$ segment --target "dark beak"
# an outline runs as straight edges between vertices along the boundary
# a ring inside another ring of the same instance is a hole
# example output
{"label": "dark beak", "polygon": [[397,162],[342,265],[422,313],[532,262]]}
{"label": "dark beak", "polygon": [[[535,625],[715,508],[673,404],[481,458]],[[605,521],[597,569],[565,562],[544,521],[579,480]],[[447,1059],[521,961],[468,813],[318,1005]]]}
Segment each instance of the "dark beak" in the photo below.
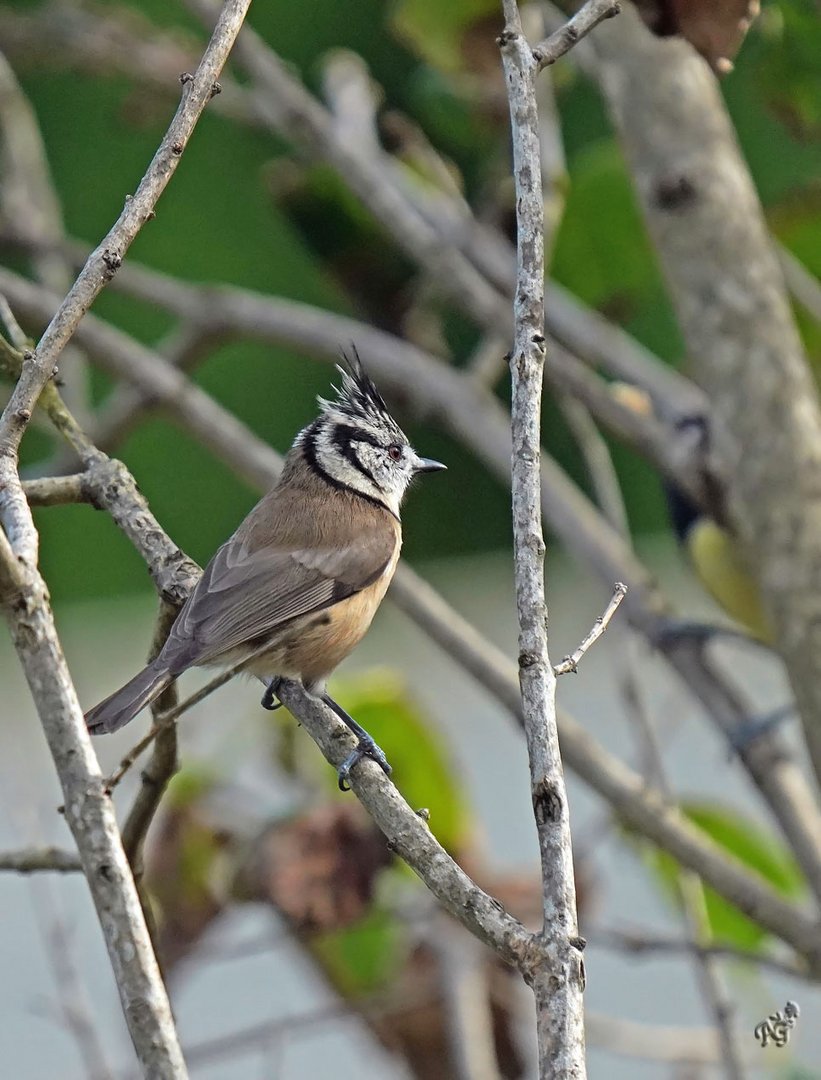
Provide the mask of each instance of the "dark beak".
{"label": "dark beak", "polygon": [[435,460],[427,458],[419,458],[416,467],[416,472],[433,472],[446,470],[447,466]]}

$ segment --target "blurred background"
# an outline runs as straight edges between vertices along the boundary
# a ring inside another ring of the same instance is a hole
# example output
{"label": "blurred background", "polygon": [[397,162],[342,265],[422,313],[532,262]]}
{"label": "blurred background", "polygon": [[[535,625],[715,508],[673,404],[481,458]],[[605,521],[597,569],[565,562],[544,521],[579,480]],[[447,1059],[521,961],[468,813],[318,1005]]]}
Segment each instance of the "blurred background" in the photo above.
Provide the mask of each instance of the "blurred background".
{"label": "blurred background", "polygon": [[[524,990],[433,910],[406,870],[394,865],[352,798],[336,798],[332,773],[289,716],[261,714],[256,686],[238,680],[214,695],[181,722],[182,764],[149,839],[146,880],[156,903],[159,939],[193,1076],[217,1080],[253,1077],[462,1076],[446,1050],[461,990],[478,987],[492,1026],[499,1076],[535,1076],[530,1003]],[[490,362],[497,398],[508,401],[502,345],[482,362],[483,337],[469,319],[443,300],[333,171],[233,113],[230,86],[207,110],[153,219],[140,233],[127,259],[191,283],[226,283],[348,315],[414,341],[460,368]],[[483,221],[512,236],[508,122],[495,42],[502,25],[496,0],[319,0],[298,4],[269,0],[252,8],[250,23],[315,94],[331,103],[350,69],[370,86],[380,142],[414,183],[466,200]],[[101,4],[5,1],[0,8],[0,47],[37,119],[67,238],[88,249],[105,234],[144,171],[176,107],[178,73],[196,63],[204,36],[199,20],[183,5],[162,0]],[[435,835],[524,922],[539,915],[537,856],[522,739],[502,710],[395,609],[386,604],[370,636],[335,681],[335,695],[382,743],[410,805],[429,808]],[[637,954],[626,939],[635,931],[673,940],[684,936],[665,865],[611,820],[607,808],[574,778],[571,796],[587,967],[591,1077],[717,1076],[709,1019],[686,951],[662,947]],[[133,1060],[85,884],[81,876],[0,877],[0,1042],[9,1077],[133,1076]],[[546,193],[551,277],[669,364],[687,370],[683,343],[598,89],[571,55],[545,75],[542,112],[555,111],[553,164]],[[774,237],[816,278],[821,272],[821,23],[813,0],[765,2],[721,87]],[[617,676],[628,650],[638,655],[646,707],[657,723],[673,788],[705,825],[788,895],[802,895],[801,875],[773,833],[736,761],[671,675],[617,622],[561,691],[561,702],[616,754],[640,763]],[[450,472],[413,490],[404,516],[407,559],[512,659],[516,654],[508,491],[476,457],[405,399],[390,402],[420,452],[447,462]],[[80,505],[37,510],[42,564],[81,701],[89,706],[143,664],[157,606],[145,566],[105,513]],[[252,506],[259,494],[159,409],[114,443],[170,538],[202,565]],[[333,368],[265,342],[207,343],[190,377],[283,454],[329,388]],[[11,644],[0,640],[1,848],[70,840],[56,814],[59,790]],[[751,1069],[785,1077],[821,1076],[820,993],[810,985],[740,963],[727,968]],[[672,535],[661,483],[652,466],[605,434],[638,550],[686,615],[721,619],[691,576]],[[548,581],[554,661],[573,649],[604,607],[610,591],[548,537]],[[153,349],[172,348],[180,323],[161,306],[110,287],[93,312]],[[716,647],[765,712],[789,696],[778,661],[753,646],[731,641]],[[115,383],[81,356],[64,365],[65,398],[84,423],[110,402]],[[547,394],[543,446],[588,494],[596,496],[565,409]],[[751,1029],[790,998],[800,1002],[803,1017],[787,1049],[764,1053]],[[10,201],[0,215],[0,259],[13,272],[34,273]],[[767,952],[771,944],[735,911],[712,912],[716,934],[736,947]],[[47,429],[26,436],[22,465],[28,477],[52,472],[60,453]],[[821,360],[821,323],[798,304],[795,310],[811,364]],[[96,745],[105,771],[113,769],[135,738],[131,730]],[[117,795],[126,808],[136,785],[136,769]],[[35,339],[43,325],[20,318]]]}

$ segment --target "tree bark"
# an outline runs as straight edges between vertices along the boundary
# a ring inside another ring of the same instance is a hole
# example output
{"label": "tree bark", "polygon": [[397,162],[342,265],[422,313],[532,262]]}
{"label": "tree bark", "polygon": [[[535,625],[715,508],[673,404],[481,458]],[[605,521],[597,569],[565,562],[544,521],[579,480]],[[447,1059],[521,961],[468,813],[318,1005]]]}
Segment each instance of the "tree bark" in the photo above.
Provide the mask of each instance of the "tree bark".
{"label": "tree bark", "polygon": [[821,412],[815,387],[790,310],[782,274],[747,166],[744,162],[716,80],[705,61],[681,40],[659,40],[646,30],[633,10],[627,10],[591,40],[597,55],[600,82],[624,146],[646,221],[664,270],[686,343],[693,374],[712,404],[711,446],[727,491],[727,511],[755,573],[796,698],[816,775],[821,779]]}

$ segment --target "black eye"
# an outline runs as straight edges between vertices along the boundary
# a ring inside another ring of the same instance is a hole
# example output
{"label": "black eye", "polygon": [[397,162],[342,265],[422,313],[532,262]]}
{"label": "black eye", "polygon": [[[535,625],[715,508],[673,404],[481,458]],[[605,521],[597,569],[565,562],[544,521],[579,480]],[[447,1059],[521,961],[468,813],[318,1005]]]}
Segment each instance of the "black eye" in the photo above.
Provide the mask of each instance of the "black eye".
{"label": "black eye", "polygon": [[398,444],[391,444],[387,450],[388,455],[392,461],[399,461],[402,457],[402,447]]}

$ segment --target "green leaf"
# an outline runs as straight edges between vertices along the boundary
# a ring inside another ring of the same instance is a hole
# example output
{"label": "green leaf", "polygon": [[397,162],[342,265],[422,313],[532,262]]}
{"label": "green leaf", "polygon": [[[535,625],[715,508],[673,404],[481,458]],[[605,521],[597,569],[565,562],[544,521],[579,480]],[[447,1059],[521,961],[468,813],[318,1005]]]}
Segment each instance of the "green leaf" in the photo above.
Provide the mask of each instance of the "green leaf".
{"label": "green leaf", "polygon": [[[712,804],[694,802],[682,805],[683,813],[719,846],[763,879],[786,898],[797,898],[804,890],[804,881],[799,868],[788,849],[757,823],[747,818],[734,809]],[[767,939],[769,934],[705,884],[705,900],[711,935],[717,941],[755,952]],[[673,857],[658,849],[643,846],[645,858],[667,895],[678,904],[676,883],[681,866]]]}
{"label": "green leaf", "polygon": [[448,72],[460,71],[463,61],[463,45],[466,33],[473,24],[499,12],[498,0],[448,0],[447,4],[438,0],[398,0],[391,21],[392,27],[397,36],[434,66]]}
{"label": "green leaf", "polygon": [[818,61],[821,54],[821,23],[816,5],[806,3],[786,2],[772,5],[763,22],[763,37],[769,46],[761,66],[761,83],[770,107],[792,134],[801,139],[816,140],[821,130],[821,68]]}
{"label": "green leaf", "polygon": [[216,787],[218,781],[216,772],[203,765],[188,765],[176,773],[169,782],[165,799],[165,804],[167,808],[178,810],[189,807],[199,802],[212,790]]}
{"label": "green leaf", "polygon": [[404,954],[407,929],[397,920],[392,912],[376,907],[355,926],[319,936],[310,942],[310,947],[318,961],[337,990],[345,997],[355,997],[373,993],[380,987],[389,984]]}

